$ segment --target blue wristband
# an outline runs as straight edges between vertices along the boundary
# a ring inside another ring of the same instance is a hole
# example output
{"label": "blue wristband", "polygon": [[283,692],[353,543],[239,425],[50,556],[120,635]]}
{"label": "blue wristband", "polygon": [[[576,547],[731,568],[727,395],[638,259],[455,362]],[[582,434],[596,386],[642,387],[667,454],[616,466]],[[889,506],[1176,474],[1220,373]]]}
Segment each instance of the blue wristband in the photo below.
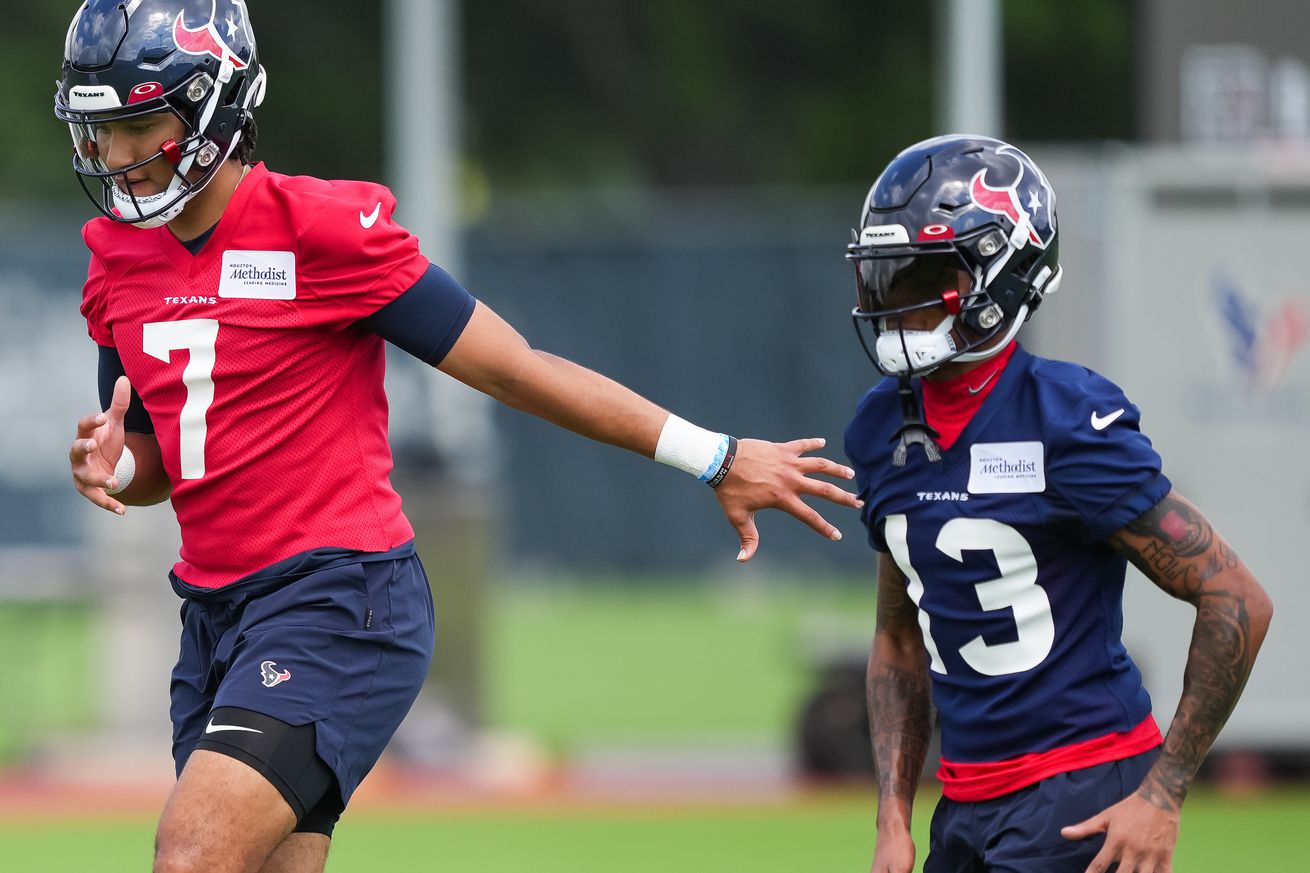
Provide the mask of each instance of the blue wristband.
{"label": "blue wristband", "polygon": [[738,442],[735,437],[727,436],[725,446],[718,467],[708,479],[707,484],[712,488],[717,488],[727,475],[731,468],[738,450]]}

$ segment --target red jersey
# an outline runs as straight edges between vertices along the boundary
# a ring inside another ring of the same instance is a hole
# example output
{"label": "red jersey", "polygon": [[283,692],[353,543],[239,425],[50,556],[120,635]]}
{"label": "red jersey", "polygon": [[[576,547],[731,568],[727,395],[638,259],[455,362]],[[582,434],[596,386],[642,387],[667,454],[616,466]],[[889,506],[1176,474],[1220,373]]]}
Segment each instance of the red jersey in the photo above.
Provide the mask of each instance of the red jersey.
{"label": "red jersey", "polygon": [[116,348],[126,373],[153,420],[183,539],[176,575],[191,585],[216,588],[298,553],[326,546],[383,552],[414,537],[389,478],[392,467],[384,389],[384,340],[354,325],[413,286],[430,266],[412,235],[391,220],[396,200],[383,185],[275,175],[259,163],[248,171],[204,248],[194,257],[166,227],[146,230],[100,218],[87,223],[82,234],[93,255],[81,305],[91,336],[99,345]]}

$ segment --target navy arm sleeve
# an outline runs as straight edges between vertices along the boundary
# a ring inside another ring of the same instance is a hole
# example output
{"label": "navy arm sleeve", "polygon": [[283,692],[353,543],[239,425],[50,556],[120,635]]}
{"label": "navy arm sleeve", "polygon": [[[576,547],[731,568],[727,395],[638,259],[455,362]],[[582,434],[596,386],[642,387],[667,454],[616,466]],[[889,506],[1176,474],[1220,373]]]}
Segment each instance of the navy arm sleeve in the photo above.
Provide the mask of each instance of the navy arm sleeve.
{"label": "navy arm sleeve", "polygon": [[[126,374],[117,349],[111,347],[99,346],[98,382],[101,410],[107,410],[111,404],[115,383],[119,377]],[[133,387],[129,406],[124,419],[124,428],[126,432],[155,434],[155,427],[140,397]]]}
{"label": "navy arm sleeve", "polygon": [[472,315],[476,302],[470,293],[438,266],[430,265],[427,271],[412,287],[370,316],[357,322],[359,326],[374,333],[417,358],[433,366],[438,365],[457,341]]}

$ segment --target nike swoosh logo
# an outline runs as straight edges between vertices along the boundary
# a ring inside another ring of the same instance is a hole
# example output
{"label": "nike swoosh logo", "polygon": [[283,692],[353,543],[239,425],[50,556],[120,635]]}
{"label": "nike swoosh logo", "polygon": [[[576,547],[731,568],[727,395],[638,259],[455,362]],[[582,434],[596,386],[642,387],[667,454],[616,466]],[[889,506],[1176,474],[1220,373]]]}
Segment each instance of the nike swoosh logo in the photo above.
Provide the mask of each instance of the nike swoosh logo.
{"label": "nike swoosh logo", "polygon": [[1100,416],[1096,412],[1092,412],[1091,417],[1091,424],[1094,429],[1099,431],[1103,430],[1120,417],[1125,412],[1125,408],[1120,408],[1115,411],[1104,416]]}
{"label": "nike swoosh logo", "polygon": [[262,731],[256,729],[243,726],[233,725],[215,725],[211,719],[205,729],[205,734],[208,734],[225,731],[238,731],[258,733],[262,733]]}
{"label": "nike swoosh logo", "polygon": [[367,229],[371,228],[379,217],[381,204],[380,201],[371,214],[365,215],[362,210],[359,212],[360,223],[363,228]]}
{"label": "nike swoosh logo", "polygon": [[975,395],[982,391],[997,374],[998,371],[994,371],[985,381],[975,388],[970,386],[966,386],[971,395]]}

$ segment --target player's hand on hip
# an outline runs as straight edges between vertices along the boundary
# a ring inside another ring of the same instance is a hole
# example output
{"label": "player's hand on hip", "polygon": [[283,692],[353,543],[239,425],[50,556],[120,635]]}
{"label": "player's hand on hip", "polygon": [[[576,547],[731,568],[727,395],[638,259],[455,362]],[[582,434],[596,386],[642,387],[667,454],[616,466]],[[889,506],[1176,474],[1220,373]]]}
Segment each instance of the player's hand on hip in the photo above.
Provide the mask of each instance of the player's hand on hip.
{"label": "player's hand on hip", "polygon": [[759,537],[754,518],[757,511],[770,508],[787,512],[828,539],[839,540],[842,534],[819,513],[799,499],[804,495],[819,497],[843,506],[858,507],[863,504],[857,497],[834,484],[813,478],[818,475],[851,480],[855,474],[850,468],[822,457],[805,457],[806,453],[824,448],[825,440],[817,438],[779,443],[748,439],[740,440],[733,466],[715,493],[729,521],[738,533],[741,547],[737,560],[743,562],[750,560],[757,550]]}
{"label": "player's hand on hip", "polygon": [[1087,873],[1103,873],[1117,861],[1119,873],[1172,873],[1172,859],[1179,829],[1178,811],[1162,809],[1135,793],[1113,806],[1080,823],[1063,828],[1060,834],[1068,840],[1080,840],[1102,832],[1106,835],[1105,844],[1087,868]]}
{"label": "player's hand on hip", "polygon": [[76,438],[72,444],[69,455],[72,475],[76,490],[87,499],[98,506],[121,515],[125,512],[124,504],[105,493],[105,489],[117,487],[114,471],[125,445],[124,417],[131,399],[131,386],[126,376],[121,376],[116,383],[110,408],[104,412],[87,415],[78,420]]}

